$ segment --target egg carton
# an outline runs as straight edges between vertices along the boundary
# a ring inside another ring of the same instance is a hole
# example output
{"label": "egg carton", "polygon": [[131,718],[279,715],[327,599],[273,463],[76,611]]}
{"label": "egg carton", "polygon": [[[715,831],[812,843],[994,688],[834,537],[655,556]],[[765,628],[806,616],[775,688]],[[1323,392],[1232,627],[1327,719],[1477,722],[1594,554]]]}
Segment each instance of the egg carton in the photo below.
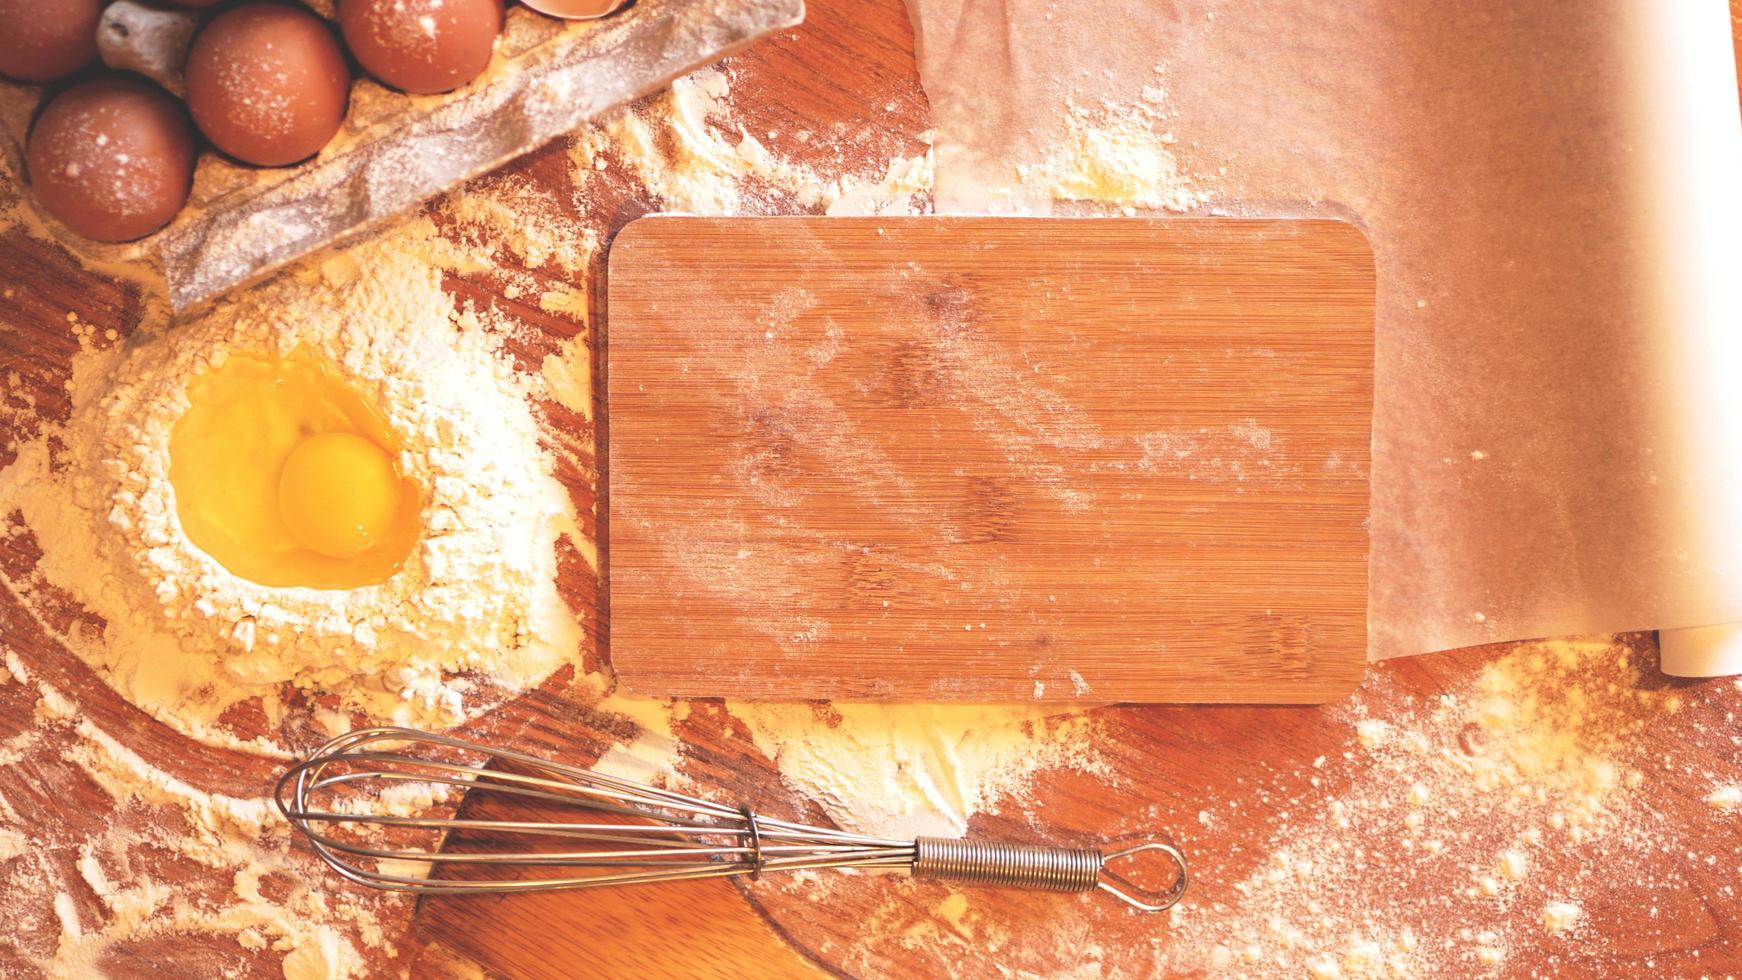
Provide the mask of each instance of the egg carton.
{"label": "egg carton", "polygon": [[[230,290],[257,281],[302,256],[343,241],[577,128],[602,113],[803,19],[804,0],[641,0],[603,21],[560,22],[518,6],[510,8],[492,62],[483,75],[455,92],[428,96],[405,95],[362,76],[353,82],[346,122],[332,141],[310,160],[285,168],[248,166],[211,151],[201,153],[188,205],[165,228],[132,243],[102,244],[78,235],[38,208],[43,225],[70,250],[91,262],[135,264],[161,279],[172,310],[179,314],[203,306]],[[45,88],[0,81],[0,164],[21,188],[25,182],[24,151],[29,128]],[[309,4],[330,17],[330,5]]]}

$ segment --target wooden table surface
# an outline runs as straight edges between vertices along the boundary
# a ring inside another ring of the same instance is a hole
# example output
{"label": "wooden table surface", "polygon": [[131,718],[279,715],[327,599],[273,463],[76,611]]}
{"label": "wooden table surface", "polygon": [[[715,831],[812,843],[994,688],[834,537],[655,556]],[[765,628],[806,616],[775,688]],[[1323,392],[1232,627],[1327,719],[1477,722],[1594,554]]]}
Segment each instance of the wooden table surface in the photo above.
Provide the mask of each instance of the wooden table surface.
{"label": "wooden table surface", "polygon": [[[403,931],[392,949],[369,952],[379,975],[488,976],[1143,976],[1224,962],[1255,975],[1274,971],[1240,958],[1271,912],[1397,937],[1396,922],[1467,916],[1471,928],[1446,948],[1417,951],[1435,972],[1582,975],[1720,975],[1742,971],[1742,818],[1705,803],[1715,781],[1742,773],[1736,722],[1742,690],[1732,681],[1671,682],[1653,673],[1652,638],[1623,636],[1612,649],[1545,677],[1546,686],[1582,692],[1578,720],[1626,774],[1609,829],[1588,835],[1555,830],[1533,857],[1532,875],[1498,902],[1465,887],[1483,868],[1455,881],[1416,870],[1449,865],[1423,851],[1369,799],[1394,792],[1410,800],[1409,763],[1369,752],[1356,728],[1362,718],[1408,718],[1479,695],[1482,682],[1529,651],[1500,645],[1377,665],[1351,700],[1321,707],[1104,707],[1091,712],[1101,771],[1042,771],[1032,798],[975,818],[976,833],[1058,841],[1103,841],[1169,830],[1194,860],[1194,889],[1181,915],[1147,917],[1117,908],[1103,897],[972,893],[965,914],[946,888],[891,879],[745,883],[705,882],[610,892],[397,904],[385,919]],[[923,153],[928,119],[902,0],[813,0],[807,24],[732,59],[732,105],[749,132],[775,132],[770,148],[828,174],[876,175],[890,157]],[[60,249],[18,231],[0,234],[0,285],[7,287],[0,370],[20,373],[9,397],[30,394],[46,418],[65,416],[64,367],[76,349],[66,314],[101,329],[132,330],[142,309],[133,288],[83,268]],[[36,619],[7,592],[0,595],[0,644],[143,757],[204,790],[256,795],[277,767],[270,761],[191,744],[125,703],[47,633],[66,624]],[[0,797],[49,867],[72,868],[81,843],[109,823],[140,819],[72,766],[49,739],[0,770]],[[778,815],[817,818],[719,701],[700,699],[677,726],[689,778]],[[574,698],[569,671],[496,714],[481,729],[566,758],[589,761],[633,734],[635,722]],[[116,976],[278,975],[281,952],[247,952],[228,937],[185,935],[141,940],[106,962]],[[566,151],[553,146],[504,170],[573,204],[571,219],[610,233],[656,206],[632,177],[607,167],[577,197]],[[502,276],[452,276],[450,289],[536,327],[530,355],[584,326],[510,297]],[[1360,855],[1341,879],[1302,867],[1301,853],[1335,840],[1313,831],[1348,806],[1385,824],[1346,828]],[[577,463],[562,472],[585,506],[597,493],[596,430],[586,418],[556,413]],[[0,976],[28,976],[53,939],[41,917],[20,916],[13,941],[0,940]],[[1491,854],[1495,810],[1435,810],[1446,822],[1437,839]],[[0,684],[0,740],[30,729],[38,708],[34,689]],[[1300,908],[1271,907],[1278,850],[1293,839],[1288,873],[1319,882]],[[1564,936],[1534,925],[1543,900],[1577,892],[1584,920]],[[582,562],[568,561],[562,585],[575,605],[597,611],[601,586]],[[15,583],[35,561],[28,535],[0,539],[0,571]],[[191,897],[231,887],[215,871],[183,862],[176,886]],[[43,885],[12,862],[0,864],[0,888],[13,894]],[[33,434],[33,423],[10,411],[0,423],[0,447]],[[1498,943],[1481,917],[1505,922],[1505,959],[1485,963],[1478,950]],[[607,658],[591,615],[584,669]],[[811,147],[797,133],[852,134]],[[796,201],[758,205],[759,210],[800,212]]]}

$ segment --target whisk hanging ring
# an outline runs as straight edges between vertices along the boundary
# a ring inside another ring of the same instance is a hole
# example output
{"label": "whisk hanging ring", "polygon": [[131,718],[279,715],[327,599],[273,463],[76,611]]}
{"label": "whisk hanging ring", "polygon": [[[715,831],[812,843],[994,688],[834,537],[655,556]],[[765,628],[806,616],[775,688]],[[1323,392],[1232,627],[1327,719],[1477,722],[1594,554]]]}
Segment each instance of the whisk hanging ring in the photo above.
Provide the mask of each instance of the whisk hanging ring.
{"label": "whisk hanging ring", "polygon": [[[322,859],[347,879],[376,889],[421,894],[472,894],[567,889],[708,877],[759,876],[763,871],[844,868],[891,871],[956,882],[1067,892],[1103,890],[1133,909],[1160,912],[1177,903],[1189,883],[1186,859],[1171,843],[1146,842],[1112,852],[999,842],[922,837],[904,842],[760,816],[745,804],[737,808],[505,749],[403,728],[358,729],[329,741],[280,777],[273,796],[279,809]],[[560,810],[564,820],[492,819],[475,815],[434,817],[370,811],[364,799],[340,800],[343,793],[372,785],[465,791],[480,802],[493,795]],[[1148,852],[1162,853],[1174,866],[1173,884],[1159,893],[1143,889],[1107,864]],[[588,873],[514,879],[452,876],[466,867],[477,870],[545,868],[584,869]],[[484,756],[487,764],[470,765],[370,747],[384,742]],[[392,834],[435,832],[434,846],[417,848],[389,841]],[[637,821],[580,821],[580,812]],[[504,850],[485,845],[493,837],[510,841]],[[406,867],[428,869],[424,877],[403,873]],[[579,843],[585,849],[549,849]]]}
{"label": "whisk hanging ring", "polygon": [[[1097,882],[1097,887],[1140,911],[1153,912],[1165,911],[1177,903],[1189,885],[1189,870],[1183,853],[1172,844],[1152,841],[1125,848],[1105,855],[1103,861],[1103,879]],[[1166,856],[1175,865],[1177,876],[1174,883],[1167,891],[1155,896],[1156,901],[1146,902],[1134,896],[1133,892],[1142,894],[1145,890],[1120,874],[1107,868],[1113,861],[1150,851],[1156,851]]]}

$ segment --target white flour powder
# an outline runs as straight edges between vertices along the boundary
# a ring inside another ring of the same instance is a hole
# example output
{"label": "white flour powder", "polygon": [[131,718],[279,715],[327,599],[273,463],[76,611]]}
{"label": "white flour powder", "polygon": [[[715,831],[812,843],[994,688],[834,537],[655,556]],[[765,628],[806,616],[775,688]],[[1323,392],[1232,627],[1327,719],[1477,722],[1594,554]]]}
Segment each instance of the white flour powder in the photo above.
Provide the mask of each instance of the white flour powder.
{"label": "white flour powder", "polygon": [[806,210],[821,210],[829,214],[910,214],[928,211],[933,177],[933,154],[890,159],[881,175],[831,177],[781,158],[734,120],[728,103],[730,84],[727,73],[710,68],[676,80],[670,89],[640,111],[623,111],[611,117],[601,129],[579,135],[570,143],[578,179],[616,159],[623,162],[665,209],[710,216],[775,211],[773,198],[789,200]]}
{"label": "white flour powder", "polygon": [[1181,170],[1170,148],[1175,138],[1163,129],[1163,90],[1147,88],[1142,99],[1128,103],[1106,103],[1094,109],[1073,105],[1066,116],[1064,132],[1050,157],[1038,165],[1017,168],[1026,188],[1060,201],[1086,202],[1115,206],[1128,215],[1139,209],[1189,210],[1204,203],[1209,197]]}
{"label": "white flour powder", "polygon": [[[599,245],[595,231],[580,227],[591,180],[630,177],[648,199],[669,208],[716,214],[804,210],[882,215],[930,211],[931,154],[895,158],[858,175],[828,176],[783,159],[733,118],[726,74],[706,71],[571,142],[576,201],[564,201],[516,176],[491,178],[339,257],[313,261],[194,323],[126,339],[74,322],[85,351],[74,366],[74,418],[63,427],[25,425],[20,462],[0,474],[0,512],[19,511],[46,553],[28,579],[11,581],[27,597],[58,582],[102,617],[125,617],[131,635],[94,626],[62,636],[121,690],[185,731],[216,742],[236,741],[219,717],[224,707],[257,698],[269,719],[292,711],[295,691],[336,693],[347,710],[314,713],[332,731],[372,716],[440,727],[487,698],[534,682],[577,650],[576,623],[552,591],[551,541],[568,526],[567,497],[548,477],[550,465],[574,464],[564,433],[538,430],[525,402],[544,398],[584,419],[592,408],[585,274]],[[0,885],[28,962],[54,976],[85,976],[132,949],[188,945],[190,968],[212,974],[277,953],[288,977],[345,977],[396,965],[408,904],[336,884],[258,798],[209,792],[155,766],[89,720],[13,655],[0,675],[0,696],[34,699],[35,723],[0,744],[0,761],[94,783],[116,801],[116,819],[82,827],[71,815],[15,813],[0,796]],[[389,414],[421,479],[456,476],[433,496],[447,551],[419,555],[404,582],[366,594],[261,596],[179,541],[161,472],[146,464],[135,478],[95,465],[105,451],[133,461],[158,450],[182,394],[155,372],[181,372],[219,348],[284,350],[296,337],[330,354]],[[1103,772],[1088,716],[1017,707],[729,705],[728,711],[789,785],[843,825],[888,834],[957,833],[986,811],[1033,812],[1030,782],[1049,768]],[[600,768],[673,786],[687,783],[677,731],[691,706],[620,694],[606,672],[577,673],[565,696],[625,723],[623,739],[600,759]],[[492,314],[456,305],[440,286],[444,271],[487,284],[509,304],[521,302],[573,324],[574,336],[512,371]],[[79,855],[68,865],[31,841],[50,841]],[[577,533],[573,547],[597,568],[593,543]],[[160,571],[177,584],[166,596],[147,586]],[[209,612],[194,606],[199,589],[217,593]],[[100,504],[137,482],[123,508]],[[405,798],[392,804],[407,813],[435,801]],[[77,508],[54,508],[55,494],[74,494]],[[253,622],[252,646],[236,638],[243,620]],[[462,524],[459,502],[477,519]]]}
{"label": "white flour powder", "polygon": [[[87,628],[64,637],[127,698],[190,736],[221,741],[228,737],[213,724],[229,706],[258,697],[270,722],[278,720],[285,683],[312,695],[337,694],[341,711],[373,720],[442,728],[461,719],[467,695],[513,693],[549,674],[576,649],[573,620],[555,593],[554,539],[570,525],[567,493],[553,480],[527,400],[532,380],[515,372],[497,351],[499,341],[476,315],[457,308],[443,291],[429,224],[422,219],[240,296],[190,324],[148,324],[124,343],[90,347],[74,360],[72,419],[20,448],[19,461],[0,474],[0,511],[23,514],[13,533],[34,533],[44,550],[36,574],[118,628]],[[287,354],[300,346],[321,354],[383,412],[402,442],[400,465],[424,489],[423,536],[402,570],[380,585],[342,590],[268,587],[235,576],[187,539],[180,525],[168,476],[170,431],[185,409],[189,380],[235,353]]]}
{"label": "white flour powder", "polygon": [[821,806],[841,828],[904,840],[921,835],[952,837],[967,834],[970,817],[1024,794],[1036,772],[1065,766],[1092,773],[1106,770],[1094,752],[1093,722],[1081,714],[1060,715],[1043,707],[909,704],[835,704],[819,710],[807,705],[730,703],[727,711],[747,725],[758,749],[775,762],[787,783]]}
{"label": "white flour powder", "polygon": [[[853,975],[890,975],[892,962],[906,975],[1115,978],[1144,976],[1313,977],[1509,976],[1524,971],[1523,955],[1551,974],[1603,972],[1596,916],[1640,895],[1683,895],[1702,874],[1729,874],[1739,856],[1724,839],[1705,843],[1670,834],[1644,787],[1645,768],[1662,767],[1663,759],[1638,750],[1640,732],[1680,710],[1681,694],[1652,684],[1650,657],[1627,643],[1592,639],[1518,645],[1433,697],[1393,689],[1385,668],[1312,730],[1315,736],[1342,734],[1342,745],[1297,768],[1245,768],[1243,777],[1183,790],[1203,801],[1197,822],[1170,825],[1196,863],[1193,888],[1163,922],[1137,925],[1093,896],[1062,899],[1012,920],[1010,908],[1022,900],[997,891],[947,892],[935,882],[880,880],[875,894],[849,877],[822,875],[777,879],[768,883],[790,909],[813,906],[844,909],[852,930],[814,928],[793,917],[793,937]],[[1625,906],[1626,921],[1650,944],[1678,935],[1683,922],[1665,926],[1655,902]],[[782,761],[783,770],[804,780],[827,767]],[[1114,782],[1133,773],[1108,756]],[[883,776],[893,792],[911,795],[898,776]],[[1356,725],[1383,712],[1389,725]]]}
{"label": "white flour powder", "polygon": [[[1612,855],[1638,856],[1649,819],[1634,791],[1642,779],[1627,751],[1634,736],[1654,719],[1678,709],[1675,694],[1643,688],[1628,648],[1600,638],[1523,645],[1491,662],[1473,679],[1428,704],[1386,704],[1389,725],[1357,717],[1350,753],[1292,777],[1303,783],[1226,801],[1226,810],[1257,807],[1283,811],[1262,862],[1224,897],[1188,896],[1179,913],[1190,929],[1157,948],[1155,966],[1161,972],[1206,970],[1240,977],[1304,972],[1325,977],[1414,976],[1437,972],[1486,973],[1503,969],[1516,945],[1539,943],[1543,934],[1576,933],[1584,913],[1576,899],[1605,893],[1605,874],[1635,874]],[[1357,714],[1380,709],[1385,697],[1368,691],[1350,705]],[[1317,791],[1321,781],[1340,784],[1335,792]],[[1366,886],[1373,881],[1397,882],[1381,890]]]}
{"label": "white flour powder", "polygon": [[[962,835],[975,815],[1024,798],[1032,777],[1042,770],[1066,767],[1097,771],[1090,720],[1079,712],[1035,706],[834,704],[817,710],[807,704],[732,703],[727,712],[746,725],[758,749],[776,764],[788,786],[818,805],[840,826],[893,837]],[[735,119],[729,103],[730,81],[725,71],[705,70],[675,82],[670,91],[571,140],[572,179],[583,190],[596,173],[615,164],[634,176],[652,199],[668,209],[707,215],[728,215],[779,210],[781,201],[832,214],[916,214],[929,212],[933,172],[931,154],[890,159],[879,176],[833,178],[779,158]],[[616,696],[605,705],[636,705],[648,731],[657,735],[657,704]],[[659,769],[633,765],[628,748],[612,760],[644,778]]]}

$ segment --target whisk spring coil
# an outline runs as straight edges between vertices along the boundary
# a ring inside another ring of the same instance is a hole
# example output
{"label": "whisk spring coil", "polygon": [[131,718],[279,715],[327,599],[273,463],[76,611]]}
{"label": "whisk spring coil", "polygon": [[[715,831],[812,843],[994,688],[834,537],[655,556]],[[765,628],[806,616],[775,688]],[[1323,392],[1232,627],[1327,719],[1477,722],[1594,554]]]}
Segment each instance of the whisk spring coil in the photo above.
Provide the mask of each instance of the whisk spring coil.
{"label": "whisk spring coil", "polygon": [[968,883],[1063,892],[1090,891],[1098,885],[1103,865],[1103,855],[1096,851],[983,841],[920,837],[915,840],[916,854],[912,870],[914,876]]}

